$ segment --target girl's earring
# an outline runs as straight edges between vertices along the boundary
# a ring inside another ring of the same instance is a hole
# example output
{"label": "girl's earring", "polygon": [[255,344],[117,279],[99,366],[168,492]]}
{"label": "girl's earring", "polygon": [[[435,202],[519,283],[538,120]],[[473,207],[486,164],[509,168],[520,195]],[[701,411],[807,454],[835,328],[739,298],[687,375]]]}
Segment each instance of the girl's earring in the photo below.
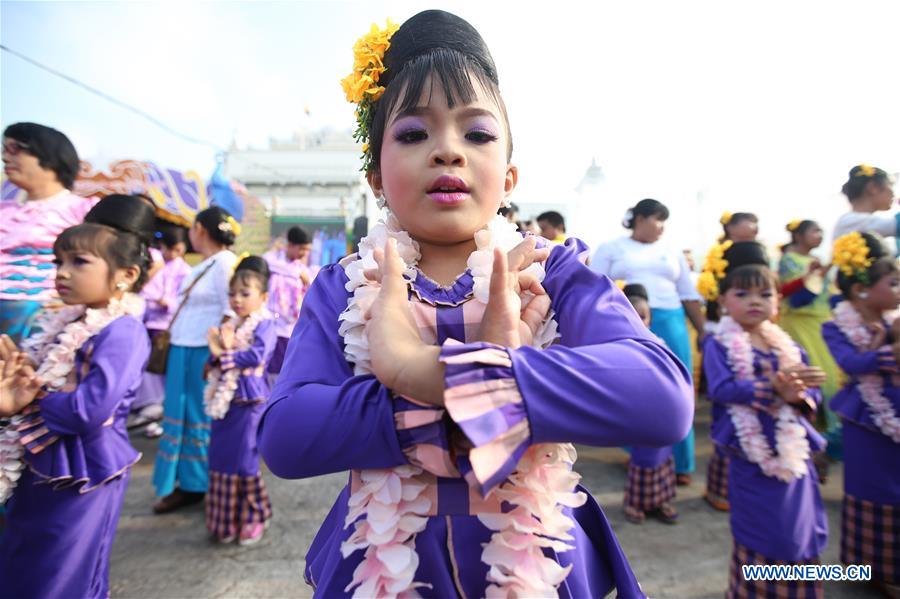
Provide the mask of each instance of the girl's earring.
{"label": "girl's earring", "polygon": [[721,307],[720,312],[721,315],[728,315],[728,311],[726,307],[722,306],[724,307]]}
{"label": "girl's earring", "polygon": [[116,289],[120,291],[125,291],[129,288],[129,284],[123,281],[121,281],[116,284]]}
{"label": "girl's earring", "polygon": [[504,197],[502,201],[502,207],[506,208],[510,208],[512,203],[509,197]]}
{"label": "girl's earring", "polygon": [[862,300],[868,299],[869,295],[868,292],[864,291],[863,291],[858,294],[859,299],[864,299]]}

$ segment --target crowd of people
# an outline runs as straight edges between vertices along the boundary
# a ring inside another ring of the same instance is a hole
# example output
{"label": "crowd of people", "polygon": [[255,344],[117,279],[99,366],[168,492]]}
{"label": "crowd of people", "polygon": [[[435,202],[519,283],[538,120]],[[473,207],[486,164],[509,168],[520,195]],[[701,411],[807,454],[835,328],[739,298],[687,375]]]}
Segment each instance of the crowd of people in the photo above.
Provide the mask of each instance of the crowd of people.
{"label": "crowd of people", "polygon": [[83,198],[71,193],[79,159],[67,136],[46,126],[20,122],[3,131],[4,172],[27,196],[0,204],[0,502],[7,504],[0,548],[0,597],[109,596],[109,555],[132,466],[139,460],[128,433],[160,438],[152,477],[160,516],[203,501],[212,542],[252,545],[262,540],[273,513],[262,474],[262,460],[276,477],[299,478],[350,471],[349,480],[311,545],[303,574],[318,596],[600,596],[645,597],[603,511],[575,473],[575,444],[625,448],[630,453],[623,506],[627,521],[677,523],[676,490],[693,483],[695,392],[712,401],[714,454],[705,477],[710,507],[730,513],[733,548],[727,596],[822,596],[821,581],[752,581],[742,575],[743,564],[817,564],[829,538],[819,486],[833,460],[844,460],[844,496],[840,542],[843,563],[872,565],[872,576],[889,593],[900,594],[900,319],[895,319],[900,293],[892,183],[884,169],[855,165],[843,189],[851,208],[836,224],[830,265],[813,256],[825,235],[814,219],[790,221],[777,261],[757,239],[758,218],[750,213],[725,213],[722,233],[696,274],[685,253],[664,241],[668,207],[654,199],[640,200],[622,219],[628,234],[591,249],[566,235],[563,215],[549,211],[519,224],[509,199],[517,184],[510,129],[493,60],[482,37],[469,23],[444,11],[424,11],[400,25],[373,29],[356,44],[354,71],[341,82],[356,111],[368,182],[385,212],[352,254],[319,269],[309,264],[310,235],[299,226],[288,230],[283,245],[260,256],[233,253],[242,224],[215,204],[199,212],[189,229],[161,222],[152,199],[138,194]]}

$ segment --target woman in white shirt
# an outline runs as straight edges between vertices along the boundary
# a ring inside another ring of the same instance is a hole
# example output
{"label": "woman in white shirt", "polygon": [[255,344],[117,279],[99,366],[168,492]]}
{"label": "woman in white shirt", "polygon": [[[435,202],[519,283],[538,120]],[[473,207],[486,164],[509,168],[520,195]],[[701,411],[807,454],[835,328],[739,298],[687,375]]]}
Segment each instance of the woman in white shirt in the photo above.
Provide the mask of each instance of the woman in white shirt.
{"label": "woman in white shirt", "polygon": [[[193,249],[204,258],[181,282],[178,300],[186,303],[170,326],[171,343],[167,361],[163,429],[155,466],[153,481],[157,495],[163,497],[154,506],[155,513],[165,513],[203,500],[208,484],[208,451],[210,420],[204,411],[203,395],[205,384],[204,367],[209,357],[207,332],[210,327],[218,327],[229,308],[228,285],[237,257],[229,250],[240,230],[240,226],[228,212],[219,207],[212,207],[199,212],[188,235]],[[188,295],[187,290],[193,284]]]}
{"label": "woman in white shirt", "polygon": [[[886,238],[900,239],[900,215],[882,213],[892,208],[894,197],[892,183],[885,170],[861,163],[850,170],[847,182],[843,186],[842,191],[851,203],[851,211],[842,215],[838,220],[833,230],[833,240],[853,231],[875,233]],[[886,242],[886,250],[895,254],[897,248]]]}
{"label": "woman in white shirt", "polygon": [[[685,320],[686,314],[702,338],[704,327],[704,319],[701,298],[692,282],[688,265],[682,252],[660,241],[669,212],[666,206],[657,200],[644,199],[628,210],[622,225],[631,230],[631,234],[599,246],[591,262],[591,268],[614,279],[622,279],[629,283],[641,284],[647,289],[652,317],[651,331],[661,338],[690,372],[692,367],[690,340]],[[695,469],[694,450],[694,432],[692,428],[687,437],[673,448],[675,470],[679,484],[690,484],[690,472]]]}

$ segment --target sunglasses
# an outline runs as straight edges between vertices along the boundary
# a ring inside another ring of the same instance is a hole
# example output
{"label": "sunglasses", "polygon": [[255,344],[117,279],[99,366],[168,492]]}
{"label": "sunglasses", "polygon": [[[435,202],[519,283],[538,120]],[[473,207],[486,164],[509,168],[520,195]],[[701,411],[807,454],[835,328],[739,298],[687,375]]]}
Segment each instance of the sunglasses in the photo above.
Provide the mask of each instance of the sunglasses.
{"label": "sunglasses", "polygon": [[27,144],[16,140],[4,140],[3,145],[3,151],[13,156],[17,155],[23,151],[29,151],[31,147]]}

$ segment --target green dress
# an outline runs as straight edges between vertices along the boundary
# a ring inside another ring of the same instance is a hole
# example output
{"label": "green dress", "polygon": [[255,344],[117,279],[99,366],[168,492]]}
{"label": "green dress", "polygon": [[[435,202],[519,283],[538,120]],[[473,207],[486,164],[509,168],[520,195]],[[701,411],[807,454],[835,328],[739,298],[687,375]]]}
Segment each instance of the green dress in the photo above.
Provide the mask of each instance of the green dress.
{"label": "green dress", "polygon": [[[842,373],[833,358],[823,339],[821,329],[822,323],[832,320],[829,299],[832,293],[831,284],[826,280],[820,289],[810,290],[811,285],[782,300],[779,324],[809,355],[810,363],[824,370],[827,378],[821,388],[824,400],[819,415],[819,427],[825,431],[829,444],[828,454],[836,458],[840,458],[840,422],[836,415],[827,407],[829,399],[839,390]],[[779,276],[783,285],[804,277],[815,257],[788,251],[783,254],[779,264]],[[801,306],[795,306],[802,299],[813,300]]]}

